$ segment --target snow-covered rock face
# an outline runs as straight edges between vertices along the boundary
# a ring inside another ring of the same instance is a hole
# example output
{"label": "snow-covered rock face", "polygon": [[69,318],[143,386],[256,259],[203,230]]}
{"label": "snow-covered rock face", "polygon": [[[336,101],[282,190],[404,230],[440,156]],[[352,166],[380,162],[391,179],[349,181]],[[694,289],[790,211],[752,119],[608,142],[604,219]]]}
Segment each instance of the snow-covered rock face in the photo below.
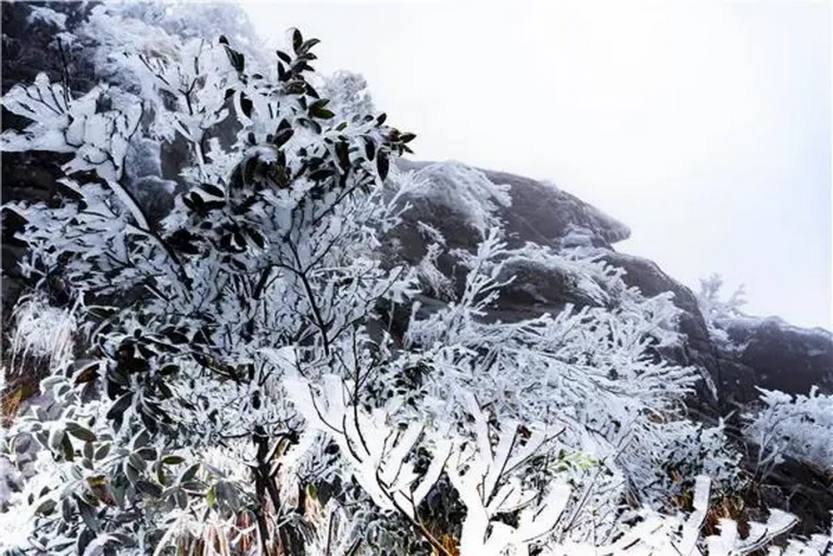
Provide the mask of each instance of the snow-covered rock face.
{"label": "snow-covered rock face", "polygon": [[[400,161],[402,171],[413,170],[421,183],[408,198],[412,208],[404,215],[404,224],[396,232],[387,254],[417,264],[425,257],[433,241],[429,228],[440,230],[449,249],[473,249],[498,219],[504,225],[506,242],[513,248],[530,243],[552,248],[579,247],[601,249],[609,263],[625,269],[624,281],[649,296],[672,290],[674,303],[682,310],[680,329],[688,338],[683,346],[666,355],[677,362],[700,366],[719,386],[721,397],[745,402],[757,398],[756,386],[784,389],[792,393],[805,393],[814,382],[824,389],[832,385],[833,342],[828,334],[804,332],[776,321],[726,323],[726,331],[741,350],[728,353],[712,339],[691,291],[662,272],[653,262],[613,251],[612,245],[630,236],[628,227],[554,185],[507,173],[479,170],[462,164]],[[499,300],[494,314],[505,321],[562,309],[568,302],[579,306],[596,304],[573,287],[563,270],[521,263],[513,269],[519,276]],[[132,161],[128,185],[151,214],[163,213],[172,203],[180,160],[186,154],[177,143],[160,149],[160,144],[136,143],[127,154]],[[16,82],[32,81],[33,57],[52,39],[53,24],[38,17],[27,21],[25,10],[4,10],[4,22],[10,31],[4,36],[4,92]],[[9,159],[3,168],[3,199],[53,199],[58,166],[64,162],[60,156],[40,153],[6,154]],[[464,276],[454,258],[443,252],[436,260],[436,269],[451,279],[444,287],[454,287]],[[92,67],[79,55],[73,60],[73,85],[84,91],[94,82]],[[14,276],[15,247],[8,234],[4,243],[3,271]],[[82,10],[66,10],[69,23],[82,20]],[[16,117],[5,113],[4,125],[17,126]],[[14,293],[14,283],[5,279],[4,292]]]}
{"label": "snow-covered rock face", "polygon": [[[627,238],[630,232],[627,227],[590,205],[550,184],[511,174],[476,169],[457,162],[421,162],[401,160],[398,165],[402,172],[412,172],[416,187],[403,198],[411,206],[403,215],[403,224],[395,228],[388,256],[417,264],[427,255],[431,244],[439,239],[449,250],[473,250],[491,229],[503,227],[503,240],[512,248],[534,245],[545,249],[578,248],[610,250],[611,244]],[[513,283],[506,286],[493,311],[495,319],[515,320],[545,313],[557,313],[568,303],[580,306],[602,304],[602,299],[586,295],[564,269],[531,260],[517,260],[510,267],[516,277]],[[441,253],[435,262],[440,272],[448,277],[453,291],[458,291],[465,276],[465,270],[451,253]]]}
{"label": "snow-covered rock face", "polygon": [[[489,223],[487,214],[492,210],[503,223],[510,246],[529,242],[551,246],[586,244],[607,247],[630,236],[629,228],[591,205],[549,183],[507,173],[475,169],[456,162],[435,163],[429,162],[399,161],[403,170],[418,170],[421,178],[427,182],[423,189],[432,192],[430,204],[416,206],[408,218],[414,220],[442,221],[442,207],[482,231]],[[427,194],[418,195],[425,200]]]}
{"label": "snow-covered rock face", "polygon": [[[420,186],[407,199],[412,206],[404,216],[404,225],[396,230],[395,254],[416,265],[425,255],[433,240],[424,223],[441,233],[448,247],[470,249],[478,243],[494,217],[504,224],[507,242],[515,247],[530,243],[555,248],[584,246],[598,250],[608,263],[625,270],[623,280],[647,296],[673,291],[673,302],[682,312],[678,326],[687,339],[682,345],[666,351],[665,356],[676,362],[701,368],[717,389],[717,397],[722,401],[748,402],[758,398],[757,387],[782,389],[791,393],[807,393],[814,383],[824,390],[833,388],[833,338],[823,330],[810,331],[790,326],[777,319],[735,319],[723,325],[736,349],[730,350],[713,338],[692,291],[666,274],[652,261],[615,251],[611,245],[628,237],[629,228],[590,205],[550,184],[506,173],[477,170],[458,163],[399,162],[402,170],[413,171]],[[496,319],[513,320],[547,312],[556,313],[569,303],[579,306],[598,304],[573,287],[563,269],[521,263],[512,269],[518,276],[497,302],[494,312]],[[452,256],[440,255],[436,267],[458,285],[463,276]],[[701,391],[701,402],[714,409],[717,400],[707,380]]]}
{"label": "snow-covered rock face", "polygon": [[[774,317],[762,319],[744,317],[731,319],[722,324],[732,342],[737,348],[729,368],[751,376],[755,387],[780,390],[792,394],[807,394],[811,386],[816,385],[822,392],[833,393],[833,334],[823,329],[805,329],[789,325],[782,320]],[[745,388],[739,394],[747,394]]]}

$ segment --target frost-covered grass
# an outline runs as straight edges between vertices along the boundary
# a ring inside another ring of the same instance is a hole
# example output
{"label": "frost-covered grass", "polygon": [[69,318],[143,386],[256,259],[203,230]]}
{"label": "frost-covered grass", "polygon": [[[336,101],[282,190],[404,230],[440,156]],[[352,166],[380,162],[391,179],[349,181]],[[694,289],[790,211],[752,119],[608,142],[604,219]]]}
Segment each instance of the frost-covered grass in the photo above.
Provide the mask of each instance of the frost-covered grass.
{"label": "frost-covered grass", "polygon": [[76,322],[71,310],[53,307],[41,296],[36,294],[22,298],[16,306],[12,314],[12,328],[9,340],[10,344],[8,365],[11,374],[15,373],[29,362],[42,361],[47,369],[61,368],[72,359]]}

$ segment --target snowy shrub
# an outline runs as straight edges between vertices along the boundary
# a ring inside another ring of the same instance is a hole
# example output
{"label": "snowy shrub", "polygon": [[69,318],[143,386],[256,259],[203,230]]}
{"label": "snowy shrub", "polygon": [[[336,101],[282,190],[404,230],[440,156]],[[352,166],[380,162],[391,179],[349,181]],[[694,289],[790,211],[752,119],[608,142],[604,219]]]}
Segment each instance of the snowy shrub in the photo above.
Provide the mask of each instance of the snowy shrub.
{"label": "snowy shrub", "polygon": [[758,465],[763,472],[782,462],[785,455],[809,464],[827,473],[833,472],[833,396],[820,394],[815,386],[807,395],[791,395],[783,392],[761,389],[761,408],[756,412],[747,416],[748,422],[745,432],[746,437],[758,446]]}
{"label": "snowy shrub", "polygon": [[742,314],[740,308],[747,303],[744,298],[745,291],[742,285],[726,300],[721,299],[721,289],[723,285],[723,280],[721,276],[717,274],[713,274],[707,278],[700,280],[700,291],[698,295],[698,299],[702,313],[708,322],[723,318],[740,316]]}
{"label": "snowy shrub", "polygon": [[[442,197],[462,210],[483,241],[476,249],[448,252],[468,272],[459,293],[443,282],[434,263],[447,246],[438,231],[424,227],[433,247],[414,269],[383,260],[381,245],[419,190],[420,179],[395,165],[415,135],[393,129],[368,101],[348,102],[361,83],[345,76],[327,81],[326,91],[347,90],[333,106],[316,88],[314,40],[294,30],[275,60],[264,66],[237,47],[237,37],[180,33],[177,17],[148,5],[105,4],[93,7],[87,25],[103,31],[94,58],[107,81],[88,91],[73,91],[41,74],[33,84],[16,84],[3,99],[4,108],[32,122],[24,129],[3,132],[2,149],[64,152],[61,200],[53,205],[17,203],[3,207],[26,220],[19,238],[29,247],[20,267],[38,293],[58,283],[70,299],[73,337],[88,346],[81,360],[63,351],[41,386],[42,397],[20,415],[3,440],[3,454],[24,479],[10,496],[0,526],[17,532],[9,543],[34,553],[63,554],[475,554],[684,553],[741,554],[756,549],[793,525],[793,517],[775,511],[769,523],[750,525],[756,535],[741,539],[733,522],[724,522],[719,537],[703,538],[701,531],[712,481],[729,486],[737,473],[720,429],[706,429],[686,419],[682,403],[697,379],[693,369],[663,362],[657,349],[677,342],[677,311],[666,294],[646,299],[593,251],[506,247],[496,211],[510,199],[479,172],[455,164],[430,168],[445,180]],[[509,323],[490,318],[489,309],[523,264],[558,268],[591,305]],[[163,218],[150,218],[142,197],[127,187],[136,150],[175,143],[186,146],[177,177],[182,189]],[[36,347],[56,352],[69,309],[22,306],[19,327],[49,327],[55,337]],[[422,281],[448,300],[427,311],[416,301]],[[674,513],[671,497],[694,491],[694,514]],[[93,40],[83,26],[78,41]]]}
{"label": "snowy shrub", "polygon": [[698,305],[703,316],[712,339],[725,348],[730,350],[735,348],[724,328],[727,320],[743,316],[741,309],[746,303],[743,284],[727,299],[721,299],[721,289],[723,285],[723,278],[717,274],[713,274],[707,278],[700,280],[700,290],[697,295]]}
{"label": "snowy shrub", "polygon": [[[681,415],[682,402],[698,378],[694,369],[670,365],[656,358],[654,349],[679,341],[675,326],[679,311],[670,301],[669,295],[646,298],[622,282],[622,272],[603,263],[596,254],[573,251],[559,254],[538,246],[509,249],[492,232],[475,254],[457,253],[470,270],[461,299],[423,319],[414,316],[408,330],[409,347],[415,352],[423,351],[424,366],[432,369],[432,381],[423,387],[433,403],[420,409],[441,416],[453,415],[463,404],[457,393],[474,392],[501,415],[529,423],[546,415],[568,425],[566,435],[574,447],[591,450],[586,444],[588,432],[592,438],[594,459],[613,468],[611,474],[623,474],[621,486],[644,503],[656,503],[684,485],[674,483],[674,464],[693,464],[686,481],[701,471],[705,461],[725,460],[723,464],[712,463],[715,479],[728,488],[737,486],[736,456],[727,449],[722,433],[701,443],[707,432]],[[557,266],[586,297],[596,299],[602,306],[564,309],[560,314],[508,323],[486,321],[482,318],[507,281],[511,280],[511,269],[521,265]],[[680,445],[693,452],[690,460],[680,455]]]}

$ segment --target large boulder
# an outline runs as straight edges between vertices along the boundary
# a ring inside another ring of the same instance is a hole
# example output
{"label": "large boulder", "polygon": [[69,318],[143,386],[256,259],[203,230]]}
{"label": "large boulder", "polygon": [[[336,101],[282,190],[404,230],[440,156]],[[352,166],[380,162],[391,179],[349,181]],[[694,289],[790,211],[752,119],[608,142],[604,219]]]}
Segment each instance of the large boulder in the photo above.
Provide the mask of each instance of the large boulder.
{"label": "large boulder", "polygon": [[566,241],[586,242],[599,247],[608,247],[617,242],[627,239],[631,233],[628,227],[600,210],[552,184],[503,172],[483,171],[491,183],[508,185],[512,205],[499,209],[499,215],[505,224],[508,240],[513,243],[524,243],[529,241],[541,244],[560,246]]}
{"label": "large boulder", "polygon": [[[455,249],[474,250],[493,227],[501,226],[504,231],[503,239],[509,247],[520,247],[532,243],[557,249],[567,244],[575,244],[609,250],[613,242],[627,238],[630,232],[627,227],[595,208],[552,184],[506,173],[481,170],[453,162],[424,162],[400,161],[399,169],[414,172],[418,187],[405,198],[411,207],[403,214],[403,223],[394,230],[387,247],[389,256],[402,259],[411,264],[419,264],[432,242],[440,241],[445,247],[434,264],[450,281],[449,290],[462,292],[466,272],[453,254]],[[558,313],[568,303],[578,306],[593,305],[596,301],[586,296],[560,269],[529,263],[515,263],[511,269],[516,279],[504,289],[490,317],[513,321],[547,313]]]}
{"label": "large boulder", "polygon": [[[422,221],[444,227],[458,225],[468,228],[469,232],[451,229],[447,237],[469,244],[478,240],[472,221],[466,218],[466,212],[474,209],[465,205],[479,200],[474,197],[480,194],[480,200],[486,199],[502,222],[510,247],[532,242],[542,245],[559,246],[566,240],[588,243],[598,247],[608,247],[629,237],[630,231],[628,227],[593,206],[562,190],[552,183],[506,173],[472,168],[457,162],[422,162],[403,160],[398,163],[401,169],[418,171],[421,178],[433,181],[432,190],[445,190],[446,194],[408,199],[416,206],[404,216],[407,222]],[[450,215],[456,216],[457,223],[448,221]],[[464,197],[460,197],[460,188],[465,189]]]}
{"label": "large boulder", "polygon": [[[746,378],[751,378],[751,386],[768,389],[776,389],[792,394],[807,394],[811,386],[815,385],[823,393],[833,393],[833,333],[820,328],[806,329],[790,325],[776,317],[762,318],[741,317],[724,320],[718,324],[727,332],[733,348],[729,353],[724,352],[724,358],[733,362],[735,370]],[[756,392],[740,391],[738,395],[749,394],[757,398]],[[747,401],[747,397],[738,401]]]}

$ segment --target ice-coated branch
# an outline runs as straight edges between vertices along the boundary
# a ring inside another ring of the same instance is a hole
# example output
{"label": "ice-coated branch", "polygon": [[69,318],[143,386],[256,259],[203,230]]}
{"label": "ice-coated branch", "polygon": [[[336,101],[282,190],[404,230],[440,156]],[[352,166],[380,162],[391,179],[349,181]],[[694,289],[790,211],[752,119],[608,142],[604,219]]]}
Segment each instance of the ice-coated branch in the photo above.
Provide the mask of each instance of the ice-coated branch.
{"label": "ice-coated branch", "polygon": [[[460,548],[463,554],[485,554],[497,556],[509,550],[526,551],[531,544],[542,540],[555,528],[570,499],[571,489],[566,485],[555,482],[547,486],[547,493],[527,486],[516,471],[559,433],[534,430],[526,440],[521,440],[518,423],[505,423],[498,436],[497,444],[493,447],[487,418],[473,396],[469,396],[468,410],[475,422],[476,441],[471,445],[455,446],[446,469],[449,478],[468,511],[462,525]],[[497,519],[498,515],[518,512],[518,524],[514,527]]]}
{"label": "ice-coated branch", "polygon": [[285,388],[300,414],[307,420],[308,424],[333,438],[350,467],[353,476],[380,509],[400,512],[411,521],[434,547],[442,553],[447,552],[421,522],[416,514],[418,506],[439,478],[451,449],[451,441],[435,437],[432,451],[433,461],[422,477],[416,473],[412,459],[413,451],[424,432],[422,424],[412,423],[403,431],[389,423],[389,412],[395,409],[398,400],[389,400],[385,407],[366,411],[350,393],[352,389],[349,383],[335,375],[324,375],[320,381],[320,391],[306,380],[296,377],[285,379]]}

